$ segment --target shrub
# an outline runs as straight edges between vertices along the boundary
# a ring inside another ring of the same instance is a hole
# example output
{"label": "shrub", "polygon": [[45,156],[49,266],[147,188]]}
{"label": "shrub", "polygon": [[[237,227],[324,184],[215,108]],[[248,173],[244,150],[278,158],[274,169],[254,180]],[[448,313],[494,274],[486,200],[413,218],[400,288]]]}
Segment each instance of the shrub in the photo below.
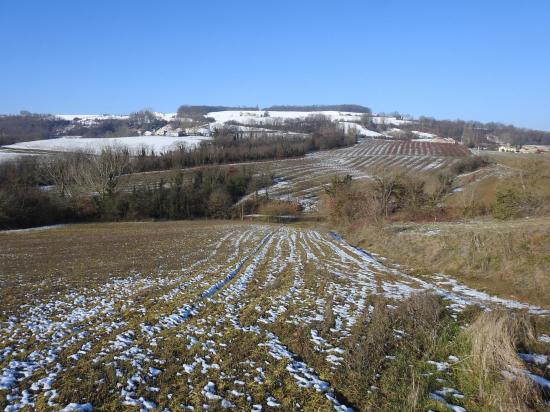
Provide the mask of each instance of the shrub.
{"label": "shrub", "polygon": [[383,218],[389,218],[396,216],[401,218],[405,217],[409,219],[424,218],[434,213],[435,197],[440,197],[442,188],[437,194],[429,194],[426,189],[424,180],[409,177],[399,172],[389,172],[382,171],[375,176],[367,183],[352,185],[351,177],[335,178],[332,183],[326,190],[326,198],[324,202],[324,209],[330,220],[335,223],[347,224],[366,219],[376,222]]}
{"label": "shrub", "polygon": [[486,156],[467,156],[460,159],[451,166],[451,171],[457,175],[477,170],[490,164],[491,163],[490,159]]}
{"label": "shrub", "polygon": [[301,206],[299,203],[283,201],[269,201],[258,208],[258,213],[270,216],[295,216],[301,212]]}
{"label": "shrub", "polygon": [[493,216],[499,219],[504,219],[515,218],[535,214],[537,210],[541,205],[541,200],[535,196],[531,194],[513,187],[506,188],[497,190],[495,202],[492,209]]}
{"label": "shrub", "polygon": [[6,229],[23,228],[27,227],[49,225],[62,222],[73,218],[72,212],[67,204],[58,198],[33,187],[26,187],[9,188],[0,189],[0,229]]}
{"label": "shrub", "polygon": [[224,188],[220,187],[211,192],[208,199],[208,211],[210,216],[214,218],[225,218],[229,217],[230,213],[230,209],[232,205],[232,200],[230,195],[228,191]]}

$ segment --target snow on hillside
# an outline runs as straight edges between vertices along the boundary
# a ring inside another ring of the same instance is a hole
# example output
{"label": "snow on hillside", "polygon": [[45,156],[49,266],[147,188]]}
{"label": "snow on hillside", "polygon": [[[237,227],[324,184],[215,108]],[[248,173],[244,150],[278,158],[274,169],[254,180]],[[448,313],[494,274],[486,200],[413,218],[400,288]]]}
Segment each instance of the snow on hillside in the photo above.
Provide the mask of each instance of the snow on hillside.
{"label": "snow on hillside", "polygon": [[126,119],[130,116],[126,115],[115,115],[105,114],[101,115],[91,114],[57,114],[55,116],[64,120],[73,121],[76,119],[79,119],[85,121],[94,121],[114,119],[119,119],[121,120]]}
{"label": "snow on hillside", "polygon": [[[210,112],[205,116],[214,118],[216,122],[223,122],[234,121],[246,124],[268,124],[276,119],[296,119],[305,118],[309,116],[322,115],[337,121],[359,121],[364,114],[355,112],[323,111],[311,111],[307,112],[301,111],[266,111],[262,110],[252,111],[246,111],[233,110],[229,111]],[[388,124],[399,125],[409,122],[392,117],[376,116],[372,118],[375,123],[380,124]],[[268,116],[264,116],[267,112]]]}
{"label": "snow on hillside", "polygon": [[358,134],[369,137],[378,137],[383,136],[382,134],[368,129],[364,127],[361,125],[355,123],[342,121],[340,123],[343,127],[346,134],[351,128],[351,130],[355,129]]}
{"label": "snow on hillside", "polygon": [[272,134],[290,136],[294,136],[298,137],[303,136],[303,133],[294,132],[290,131],[284,131],[251,125],[247,126],[239,125],[229,125],[225,123],[221,122],[214,122],[206,125],[202,128],[196,129],[202,133],[207,133],[211,134],[216,132],[218,130],[226,128],[234,131],[245,132],[251,132],[259,134],[264,133],[267,135]]}
{"label": "snow on hillside", "polygon": [[[55,116],[64,120],[73,121],[76,119],[78,119],[83,122],[90,121],[98,121],[114,119],[121,120],[129,119],[129,115],[96,114],[57,114]],[[177,113],[173,113],[153,112],[155,116],[166,121],[170,121],[175,119]]]}
{"label": "snow on hillside", "polygon": [[154,112],[154,113],[157,117],[166,121],[171,121],[175,119],[177,115],[177,113],[170,113]]}
{"label": "snow on hillside", "polygon": [[93,152],[98,152],[105,147],[114,146],[124,146],[128,147],[130,151],[134,152],[144,147],[148,149],[153,149],[156,153],[160,153],[175,149],[179,145],[184,145],[190,147],[197,146],[201,141],[210,139],[208,137],[200,136],[186,136],[180,137],[158,136],[134,136],[130,137],[104,138],[94,138],[64,137],[53,139],[22,142],[4,147],[15,149],[39,150],[62,151],[76,151],[81,150]]}
{"label": "snow on hillside", "polygon": [[412,131],[410,132],[416,135],[420,138],[425,138],[429,139],[439,137],[435,134],[424,132],[416,131]]}
{"label": "snow on hillside", "polygon": [[370,119],[376,124],[396,125],[398,126],[403,124],[407,124],[412,122],[409,120],[397,119],[399,118],[388,116],[375,116]]}
{"label": "snow on hillside", "polygon": [[[273,121],[273,119],[296,119],[305,118],[309,116],[322,115],[336,121],[345,122],[355,122],[361,119],[364,113],[352,112],[328,111],[277,111],[255,110],[229,110],[227,111],[218,111],[208,113],[205,117],[213,118],[218,123],[224,123],[230,121],[249,124],[267,124]],[[71,121],[79,120],[81,122],[95,122],[104,120],[115,119],[121,120],[128,119],[130,115],[96,114],[57,114],[55,116],[61,119]],[[371,118],[373,122],[377,124],[400,125],[411,122],[391,116],[384,116],[376,115]],[[173,121],[176,117],[178,113],[173,113],[153,112],[157,117],[166,121]],[[267,112],[268,116],[264,116]]]}
{"label": "snow on hillside", "polygon": [[[333,111],[277,111],[255,110],[228,110],[224,111],[209,112],[204,118],[213,118],[215,122],[196,127],[196,131],[187,133],[201,135],[210,135],[214,130],[224,126],[228,122],[232,121],[251,126],[269,127],[270,124],[288,119],[303,119],[307,117],[321,115],[343,124],[346,130],[353,125],[361,135],[372,137],[382,136],[381,134],[367,129],[356,123],[363,117],[365,113]],[[127,120],[131,115],[93,114],[60,114],[56,117],[84,126],[92,126],[106,120]],[[378,115],[371,117],[372,123],[396,126],[411,122],[407,120],[403,120],[395,117]],[[176,119],[178,113],[171,113],[153,112],[158,118],[170,122]],[[165,135],[164,130],[160,129],[152,133],[160,136]],[[65,132],[70,135],[71,125]],[[171,123],[164,127],[171,130]]]}
{"label": "snow on hillside", "polygon": [[[228,111],[210,112],[205,116],[213,118],[218,122],[223,122],[234,121],[247,124],[252,123],[257,123],[264,124],[272,122],[275,119],[294,119],[305,118],[314,115],[323,115],[335,120],[343,120],[344,115],[349,120],[360,120],[360,114],[356,113],[347,113],[332,111],[319,111],[313,112],[291,111],[266,111],[262,110],[254,111],[245,111],[233,110]],[[267,112],[268,116],[264,116]]]}

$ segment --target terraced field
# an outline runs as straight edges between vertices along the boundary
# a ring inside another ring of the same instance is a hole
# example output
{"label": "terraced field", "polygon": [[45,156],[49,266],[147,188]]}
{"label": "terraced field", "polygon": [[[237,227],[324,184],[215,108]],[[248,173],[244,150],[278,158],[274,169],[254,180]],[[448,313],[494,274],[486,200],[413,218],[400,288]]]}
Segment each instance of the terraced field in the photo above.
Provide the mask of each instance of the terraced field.
{"label": "terraced field", "polygon": [[[319,194],[326,184],[330,183],[335,176],[351,175],[355,179],[367,178],[375,172],[382,170],[401,170],[406,172],[419,173],[431,172],[452,165],[458,158],[469,155],[468,149],[461,145],[425,142],[379,140],[375,139],[363,139],[354,146],[340,149],[315,152],[303,158],[261,162],[256,163],[252,162],[244,164],[249,168],[255,169],[263,173],[269,173],[275,177],[277,183],[265,190],[269,197],[300,202],[307,211],[315,210]],[[150,172],[124,176],[121,180],[121,186],[127,190],[144,185],[153,185],[162,180],[168,182],[177,171],[166,171],[164,172]]]}
{"label": "terraced field", "polygon": [[[407,297],[428,291],[442,296],[455,317],[470,304],[523,309],[537,315],[550,314],[548,310],[494,297],[472,289],[442,275],[420,280],[384,263],[384,259],[351,245],[335,233],[284,226],[243,224],[147,223],[115,225],[78,225],[37,232],[0,234],[3,247],[0,256],[0,283],[3,298],[0,307],[0,407],[9,411],[27,407],[45,410],[185,410],[225,409],[246,410],[350,410],[360,403],[349,381],[355,329],[370,322],[376,299],[382,299],[389,311]],[[425,364],[439,402],[453,402],[461,398],[444,389],[446,369],[456,358],[432,359]],[[407,339],[409,331],[394,330],[395,339]],[[391,363],[394,355],[389,351],[384,362]],[[123,269],[112,273],[112,266]],[[76,257],[82,266],[74,266]]]}
{"label": "terraced field", "polygon": [[356,146],[341,149],[317,152],[308,156],[304,159],[281,161],[271,167],[272,173],[278,178],[275,186],[268,189],[269,196],[281,199],[297,201],[304,205],[305,210],[315,210],[319,194],[326,184],[330,183],[335,176],[351,175],[355,179],[369,178],[373,173],[383,170],[400,170],[405,172],[416,173],[430,172],[450,166],[460,157],[466,156],[470,153],[464,146],[448,144],[405,141],[394,141],[368,139],[360,141]]}

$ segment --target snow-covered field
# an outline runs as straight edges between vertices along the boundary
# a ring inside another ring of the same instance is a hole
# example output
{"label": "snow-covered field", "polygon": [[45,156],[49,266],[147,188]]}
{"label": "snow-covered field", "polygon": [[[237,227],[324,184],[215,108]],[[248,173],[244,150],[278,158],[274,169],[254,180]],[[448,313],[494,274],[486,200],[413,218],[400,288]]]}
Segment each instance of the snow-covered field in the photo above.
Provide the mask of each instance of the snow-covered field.
{"label": "snow-covered field", "polygon": [[144,147],[149,150],[153,150],[158,154],[175,149],[181,145],[192,147],[199,145],[201,141],[210,139],[204,136],[187,136],[179,137],[157,136],[132,136],[133,137],[97,138],[65,137],[51,139],[22,142],[11,145],[3,146],[10,149],[17,149],[55,151],[81,151],[100,152],[104,147],[121,146],[127,147],[132,152],[136,152]]}
{"label": "snow-covered field", "polygon": [[[18,308],[2,313],[0,327],[0,402],[9,410],[46,405],[53,409],[86,410],[106,405],[114,409],[132,406],[145,410],[194,410],[217,409],[254,410],[277,408],[282,410],[313,409],[345,411],[352,410],[341,394],[349,383],[338,378],[346,370],[342,365],[355,355],[350,350],[354,327],[359,322],[368,322],[373,308],[368,302],[374,295],[398,302],[414,294],[428,291],[444,297],[453,312],[458,313],[471,304],[522,309],[535,314],[549,314],[548,310],[514,301],[494,297],[467,287],[449,277],[439,276],[429,280],[417,278],[384,263],[383,259],[349,244],[337,234],[289,227],[244,225],[218,225],[215,229],[182,231],[177,246],[181,269],[168,270],[164,264],[152,273],[136,272],[110,279],[96,286],[68,289],[38,299],[41,283],[28,285],[28,300]],[[310,347],[307,358],[299,355],[288,331],[308,331],[300,345]],[[444,373],[454,358],[429,360],[434,373]],[[22,279],[0,279],[4,286],[14,288]],[[448,396],[443,387],[434,393],[444,401]],[[400,339],[407,337],[406,331],[396,331]],[[168,256],[176,251],[172,249],[161,252]],[[389,362],[393,359],[391,352],[385,355]],[[32,236],[22,232],[13,236]],[[322,325],[331,318],[328,328]]]}

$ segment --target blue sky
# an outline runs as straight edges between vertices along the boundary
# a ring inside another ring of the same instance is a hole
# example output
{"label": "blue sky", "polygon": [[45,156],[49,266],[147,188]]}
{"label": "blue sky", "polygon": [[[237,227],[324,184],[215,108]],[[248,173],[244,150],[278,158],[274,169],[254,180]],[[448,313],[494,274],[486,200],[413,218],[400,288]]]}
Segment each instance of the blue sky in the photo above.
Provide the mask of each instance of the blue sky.
{"label": "blue sky", "polygon": [[366,1],[128,1],[45,1],[1,0],[0,8],[0,113],[15,113],[22,109],[38,112],[61,113],[125,113],[147,107],[166,112],[175,111],[180,104],[254,105],[354,103],[368,105],[376,111],[391,111],[453,119],[458,118],[511,123],[522,126],[550,130],[550,1]]}

